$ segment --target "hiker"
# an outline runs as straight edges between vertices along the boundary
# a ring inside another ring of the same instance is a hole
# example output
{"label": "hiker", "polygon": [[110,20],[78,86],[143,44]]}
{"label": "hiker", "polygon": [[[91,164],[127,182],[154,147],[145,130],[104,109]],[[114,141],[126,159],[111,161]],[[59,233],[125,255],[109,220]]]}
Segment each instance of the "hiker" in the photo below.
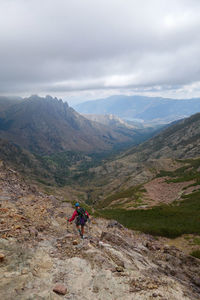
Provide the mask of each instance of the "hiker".
{"label": "hiker", "polygon": [[[67,222],[72,222],[76,217],[76,226],[80,234],[81,238],[84,238],[84,227],[88,219],[89,222],[89,215],[87,211],[83,208],[79,206],[81,205],[77,202],[75,205],[75,209],[76,208],[71,218],[67,220],[69,221]],[[81,225],[81,230],[80,228]]]}

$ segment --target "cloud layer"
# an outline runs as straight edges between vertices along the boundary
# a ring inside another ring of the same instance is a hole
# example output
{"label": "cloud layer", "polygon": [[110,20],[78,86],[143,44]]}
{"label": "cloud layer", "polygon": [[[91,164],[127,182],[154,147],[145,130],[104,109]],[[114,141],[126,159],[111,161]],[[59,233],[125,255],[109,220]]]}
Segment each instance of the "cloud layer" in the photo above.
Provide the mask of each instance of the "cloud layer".
{"label": "cloud layer", "polygon": [[72,0],[0,0],[0,7],[0,93],[14,94],[41,93],[48,93],[66,96],[71,95],[82,97],[104,95],[115,93],[150,93],[159,92],[166,96],[173,95],[179,97],[198,96],[200,89],[200,41],[199,37],[200,27],[200,0],[179,0],[175,1],[169,0],[108,0]]}

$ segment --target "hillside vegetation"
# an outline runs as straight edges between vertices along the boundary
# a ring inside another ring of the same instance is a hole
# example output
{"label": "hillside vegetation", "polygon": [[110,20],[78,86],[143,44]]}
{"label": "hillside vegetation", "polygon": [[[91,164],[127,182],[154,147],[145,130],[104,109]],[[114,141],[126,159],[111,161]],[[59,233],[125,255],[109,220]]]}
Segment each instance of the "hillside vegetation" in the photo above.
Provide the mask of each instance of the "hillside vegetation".
{"label": "hillside vegetation", "polygon": [[[146,195],[145,185],[143,185],[119,192],[110,196],[100,203],[99,208],[104,208],[98,210],[99,214],[108,218],[113,218],[129,228],[142,231],[150,234],[164,236],[172,238],[186,234],[196,234],[200,235],[200,224],[199,220],[200,210],[200,159],[180,161],[184,166],[174,171],[167,171],[161,170],[156,176],[164,179],[172,190],[173,192],[173,184],[180,183],[186,183],[185,187],[182,188],[177,195],[177,199],[170,203],[165,204],[165,202],[158,204],[156,197],[149,204]],[[140,209],[141,204],[146,204],[145,209]],[[152,186],[154,184],[153,180],[148,183]],[[159,193],[163,193],[162,188]],[[117,204],[115,200],[119,200]],[[129,204],[128,209],[127,208],[127,204]]]}

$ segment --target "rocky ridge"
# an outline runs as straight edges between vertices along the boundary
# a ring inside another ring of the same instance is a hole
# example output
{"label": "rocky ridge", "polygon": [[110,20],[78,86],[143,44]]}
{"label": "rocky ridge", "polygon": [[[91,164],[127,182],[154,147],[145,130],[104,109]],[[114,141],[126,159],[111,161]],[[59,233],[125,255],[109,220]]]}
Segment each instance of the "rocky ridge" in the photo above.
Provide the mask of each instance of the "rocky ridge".
{"label": "rocky ridge", "polygon": [[44,98],[34,95],[16,104],[10,105],[8,108],[1,111],[2,102],[0,100],[0,138],[8,140],[33,153],[42,154],[50,154],[69,150],[90,152],[111,150],[115,146],[119,144],[123,145],[125,143],[132,144],[133,140],[132,135],[128,136],[121,132],[114,131],[108,127],[96,122],[90,121],[79,114],[73,108],[69,107],[67,103],[50,96]]}
{"label": "rocky ridge", "polygon": [[73,209],[70,203],[62,202],[63,199],[43,194],[34,186],[28,185],[20,179],[18,174],[1,163],[0,168],[0,214],[1,218],[0,225],[0,292],[2,299],[7,300],[14,299],[19,300],[38,299],[97,299],[101,300],[106,299],[112,300],[123,299],[149,299],[190,300],[199,299],[200,287],[200,260],[186,255],[175,247],[171,247],[156,240],[151,236],[128,230],[115,221],[107,221],[103,219],[93,219],[86,229],[86,239],[80,240],[74,225],[67,225],[65,217],[72,214]]}

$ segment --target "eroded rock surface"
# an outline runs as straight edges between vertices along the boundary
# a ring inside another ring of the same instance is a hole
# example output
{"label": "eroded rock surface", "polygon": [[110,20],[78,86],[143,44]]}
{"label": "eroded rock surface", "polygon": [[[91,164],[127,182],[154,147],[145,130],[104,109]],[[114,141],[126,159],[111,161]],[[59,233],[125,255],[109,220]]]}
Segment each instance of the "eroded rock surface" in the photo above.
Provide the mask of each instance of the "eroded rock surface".
{"label": "eroded rock surface", "polygon": [[[86,239],[81,240],[74,225],[67,225],[65,218],[73,213],[73,209],[70,204],[63,205],[60,200],[52,196],[47,196],[28,186],[20,180],[17,174],[3,168],[0,177],[0,253],[4,256],[0,263],[0,291],[1,299],[8,300],[37,300],[46,299],[55,300],[64,299],[77,300],[81,299],[116,300],[120,299],[127,300],[167,299],[172,300],[193,300],[200,299],[200,260],[186,255],[181,251],[174,247],[162,244],[149,235],[141,234],[127,229],[117,223],[99,219],[94,219],[86,229]],[[56,294],[55,287],[58,289]],[[73,243],[76,239],[77,243]]]}

